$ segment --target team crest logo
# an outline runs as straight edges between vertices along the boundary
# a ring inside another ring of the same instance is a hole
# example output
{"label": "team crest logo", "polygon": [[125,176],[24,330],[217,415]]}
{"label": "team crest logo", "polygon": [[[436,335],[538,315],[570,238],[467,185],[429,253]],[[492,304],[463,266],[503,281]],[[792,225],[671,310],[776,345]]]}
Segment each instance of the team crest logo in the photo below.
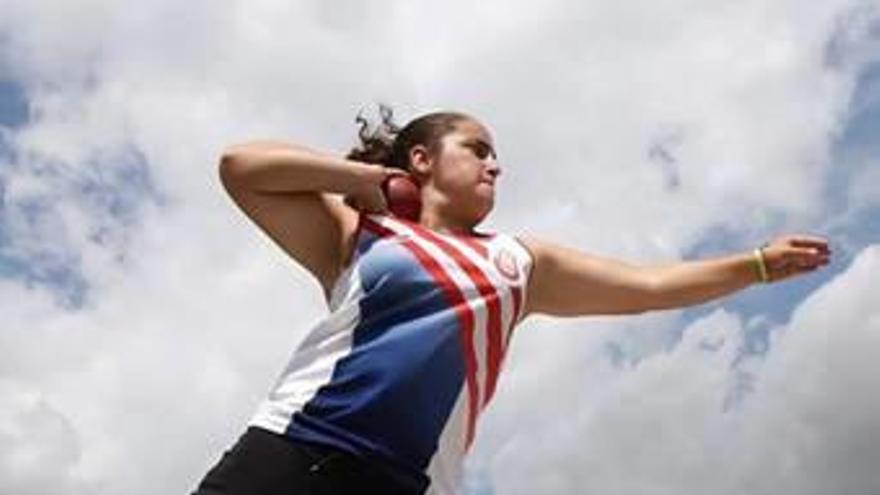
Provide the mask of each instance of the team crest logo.
{"label": "team crest logo", "polygon": [[519,278],[519,270],[514,257],[508,250],[502,248],[494,257],[494,265],[502,275],[510,280],[515,281]]}

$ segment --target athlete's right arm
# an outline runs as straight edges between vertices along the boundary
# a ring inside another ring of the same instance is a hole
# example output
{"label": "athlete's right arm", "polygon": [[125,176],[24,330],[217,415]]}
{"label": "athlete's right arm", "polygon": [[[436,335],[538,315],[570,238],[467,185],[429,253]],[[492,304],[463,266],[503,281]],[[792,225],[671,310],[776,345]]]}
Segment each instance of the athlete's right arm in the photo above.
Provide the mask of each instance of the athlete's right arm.
{"label": "athlete's right arm", "polygon": [[358,203],[373,211],[383,211],[385,207],[380,186],[390,172],[385,167],[348,160],[332,154],[297,145],[276,141],[253,141],[227,147],[222,153],[219,165],[219,175],[224,188],[246,215],[280,247],[314,276],[328,295],[333,283],[350,258],[358,220],[358,212],[344,203],[338,195],[358,197]]}

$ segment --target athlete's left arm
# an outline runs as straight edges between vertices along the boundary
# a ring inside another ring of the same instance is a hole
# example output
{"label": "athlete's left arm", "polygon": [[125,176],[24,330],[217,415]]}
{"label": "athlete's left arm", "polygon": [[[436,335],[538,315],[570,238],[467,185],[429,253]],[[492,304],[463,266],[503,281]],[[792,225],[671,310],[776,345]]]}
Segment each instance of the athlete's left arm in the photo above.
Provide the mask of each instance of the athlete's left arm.
{"label": "athlete's left arm", "polygon": [[[631,314],[696,305],[735,292],[758,281],[752,252],[738,253],[707,259],[648,266],[639,266],[615,259],[585,253],[559,245],[524,236],[521,241],[532,254],[534,261],[526,293],[525,314],[538,313],[556,316],[569,316]],[[829,262],[830,253],[826,240],[815,236],[796,235],[780,237],[762,249],[771,282],[810,272]]]}

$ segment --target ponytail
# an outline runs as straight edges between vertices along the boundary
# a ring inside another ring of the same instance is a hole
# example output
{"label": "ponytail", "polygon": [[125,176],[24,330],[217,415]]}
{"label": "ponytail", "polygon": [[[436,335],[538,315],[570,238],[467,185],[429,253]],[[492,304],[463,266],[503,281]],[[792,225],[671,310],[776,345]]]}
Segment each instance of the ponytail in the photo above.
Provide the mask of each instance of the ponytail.
{"label": "ponytail", "polygon": [[346,156],[347,159],[397,168],[410,171],[409,152],[414,145],[423,145],[427,147],[432,156],[437,156],[441,150],[443,136],[455,129],[455,123],[464,120],[471,120],[470,116],[457,112],[438,112],[426,114],[411,121],[402,128],[394,123],[392,108],[384,104],[378,104],[381,122],[371,130],[368,120],[359,112],[354,121],[361,126],[358,132],[360,144],[350,150]]}
{"label": "ponytail", "polygon": [[392,155],[395,138],[400,129],[393,121],[393,110],[388,106],[380,104],[379,109],[381,122],[371,130],[369,121],[359,112],[354,121],[361,126],[358,132],[360,144],[350,150],[346,157],[347,159],[387,166],[392,166]]}

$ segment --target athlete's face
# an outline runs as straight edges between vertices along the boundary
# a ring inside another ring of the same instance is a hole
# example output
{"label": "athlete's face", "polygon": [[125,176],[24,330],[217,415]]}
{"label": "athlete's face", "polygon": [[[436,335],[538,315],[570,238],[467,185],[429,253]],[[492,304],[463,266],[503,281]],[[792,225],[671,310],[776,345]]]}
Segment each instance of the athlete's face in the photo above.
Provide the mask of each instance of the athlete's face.
{"label": "athlete's face", "polygon": [[492,137],[484,126],[473,120],[462,120],[457,123],[454,130],[443,136],[441,149],[432,162],[430,169],[430,182],[435,190],[445,197],[450,208],[454,209],[459,216],[479,221],[489,213],[494,205],[495,183],[500,173]]}

